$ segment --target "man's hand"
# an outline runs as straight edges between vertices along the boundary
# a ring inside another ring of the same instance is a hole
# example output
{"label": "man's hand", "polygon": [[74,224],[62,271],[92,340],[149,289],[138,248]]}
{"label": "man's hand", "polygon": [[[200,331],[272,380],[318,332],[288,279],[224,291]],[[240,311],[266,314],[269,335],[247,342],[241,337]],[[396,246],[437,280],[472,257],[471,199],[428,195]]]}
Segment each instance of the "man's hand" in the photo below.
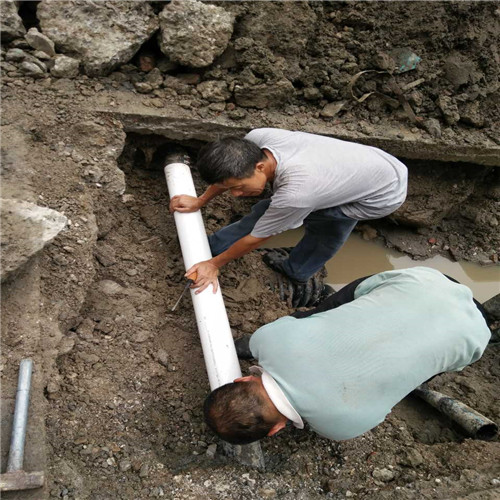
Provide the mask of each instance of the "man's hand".
{"label": "man's hand", "polygon": [[218,267],[209,260],[207,261],[203,261],[196,264],[186,271],[185,277],[189,277],[191,275],[196,272],[198,277],[192,287],[197,289],[195,294],[198,294],[205,290],[211,283],[213,287],[213,293],[216,293],[218,288],[218,283],[217,279],[218,273]]}
{"label": "man's hand", "polygon": [[172,197],[170,201],[169,209],[172,214],[175,211],[182,213],[194,212],[200,209],[204,205],[203,201],[199,198],[187,195],[177,195]]}

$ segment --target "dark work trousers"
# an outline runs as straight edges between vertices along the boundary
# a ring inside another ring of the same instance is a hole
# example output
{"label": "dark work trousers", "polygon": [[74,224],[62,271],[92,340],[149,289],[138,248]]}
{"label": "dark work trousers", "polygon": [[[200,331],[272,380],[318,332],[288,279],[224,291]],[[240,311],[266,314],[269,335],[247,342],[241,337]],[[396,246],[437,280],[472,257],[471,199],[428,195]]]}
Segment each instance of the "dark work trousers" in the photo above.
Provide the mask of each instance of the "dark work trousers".
{"label": "dark work trousers", "polygon": [[[365,280],[374,275],[370,275],[355,280],[329,296],[316,307],[307,311],[297,311],[290,316],[297,318],[304,318],[314,314],[336,308],[342,305],[350,302],[354,300],[354,293],[358,285]],[[492,322],[483,306],[475,299],[472,299],[483,316],[488,326]],[[461,284],[456,280],[448,275],[444,275],[450,280],[456,283]]]}
{"label": "dark work trousers", "polygon": [[[343,214],[339,207],[334,207],[312,212],[303,221],[305,232],[304,236],[291,251],[288,259],[283,262],[283,269],[289,277],[298,282],[305,282],[325,264],[342,247],[358,221]],[[270,205],[271,199],[260,201],[253,206],[250,213],[238,221],[225,227],[209,236],[209,242],[213,256],[223,252],[239,239],[251,233],[255,225]]]}

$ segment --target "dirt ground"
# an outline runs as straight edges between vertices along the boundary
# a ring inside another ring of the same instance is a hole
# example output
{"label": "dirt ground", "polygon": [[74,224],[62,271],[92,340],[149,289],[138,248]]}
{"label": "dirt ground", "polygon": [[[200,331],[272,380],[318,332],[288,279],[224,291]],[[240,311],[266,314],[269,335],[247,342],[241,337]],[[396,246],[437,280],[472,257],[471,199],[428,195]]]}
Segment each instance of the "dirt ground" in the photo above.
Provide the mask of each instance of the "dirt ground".
{"label": "dirt ground", "polygon": [[[500,496],[500,443],[468,439],[454,424],[412,396],[398,404],[383,424],[362,436],[346,442],[331,442],[307,430],[288,429],[261,443],[266,462],[266,471],[251,470],[224,457],[220,443],[203,424],[202,403],[209,389],[191,301],[187,296],[175,312],[169,312],[183,287],[183,265],[172,216],[168,214],[168,197],[161,158],[178,147],[153,129],[150,136],[141,136],[123,125],[118,113],[161,114],[242,127],[277,126],[292,129],[313,128],[320,122],[318,102],[303,99],[274,110],[242,110],[242,116],[225,116],[241,108],[214,111],[207,102],[185,109],[182,94],[140,95],[113,77],[94,78],[80,77],[74,80],[11,78],[2,85],[2,197],[25,199],[62,212],[72,221],[53,243],[2,286],[2,398],[9,399],[15,390],[18,360],[30,355],[36,364],[26,465],[44,465],[48,477],[45,491],[4,498],[123,499],[276,498],[292,500],[324,498],[492,500]],[[399,226],[389,219],[373,225],[386,242],[421,259],[438,252],[493,265],[498,251],[498,169],[481,165],[414,163],[410,169],[410,199],[399,216]],[[323,7],[321,26],[330,19],[349,28],[341,33],[372,37],[366,52],[356,36],[345,49],[355,56],[359,68],[389,31],[396,40],[411,41],[411,48],[423,56],[422,69],[435,75],[447,49],[463,45],[485,75],[477,81],[483,128],[467,125],[443,126],[442,142],[462,144],[464,136],[481,150],[498,143],[492,86],[497,69],[488,36],[494,37],[495,7],[488,1],[465,9],[460,3],[435,5],[428,20],[411,3],[397,3],[393,11],[380,15],[380,5],[357,3],[350,7],[343,4],[335,11]],[[293,311],[278,299],[273,274],[262,263],[259,254],[253,253],[227,266],[219,277],[234,337],[254,332],[260,326]],[[490,345],[481,360],[462,372],[436,377],[430,386],[468,404],[499,423],[499,343]],[[420,135],[386,108],[348,106],[330,132],[358,132],[364,141],[398,128],[406,134]],[[207,231],[213,231],[248,209],[250,201],[222,197],[203,210]],[[443,119],[433,103],[439,92],[450,92],[437,75],[422,94],[422,114]],[[319,67],[326,48],[319,37],[300,54]],[[295,48],[268,34],[269,50],[297,55]],[[179,138],[183,147],[194,153],[203,140]],[[296,88],[322,87],[319,83],[308,82],[297,70]],[[9,446],[2,431],[2,466]],[[242,21],[237,36],[243,37],[250,28]],[[242,17],[249,7],[230,4]],[[267,27],[268,19],[256,18],[254,26]],[[465,104],[474,90],[465,87]],[[415,213],[423,214],[421,224],[415,223]],[[204,188],[194,171],[197,190]],[[425,54],[443,53],[431,61]],[[439,246],[429,240],[438,234]]]}

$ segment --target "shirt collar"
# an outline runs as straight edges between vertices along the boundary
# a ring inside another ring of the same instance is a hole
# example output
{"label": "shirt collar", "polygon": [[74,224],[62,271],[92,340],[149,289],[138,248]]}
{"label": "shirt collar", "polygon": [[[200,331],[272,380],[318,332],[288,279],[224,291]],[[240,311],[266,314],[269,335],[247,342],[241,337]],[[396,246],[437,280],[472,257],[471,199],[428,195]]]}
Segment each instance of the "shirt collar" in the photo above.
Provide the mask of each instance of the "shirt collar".
{"label": "shirt collar", "polygon": [[273,377],[260,366],[250,366],[250,372],[261,375],[263,385],[269,397],[280,413],[290,420],[296,428],[303,429],[304,425],[303,420],[291,404],[278,384]]}

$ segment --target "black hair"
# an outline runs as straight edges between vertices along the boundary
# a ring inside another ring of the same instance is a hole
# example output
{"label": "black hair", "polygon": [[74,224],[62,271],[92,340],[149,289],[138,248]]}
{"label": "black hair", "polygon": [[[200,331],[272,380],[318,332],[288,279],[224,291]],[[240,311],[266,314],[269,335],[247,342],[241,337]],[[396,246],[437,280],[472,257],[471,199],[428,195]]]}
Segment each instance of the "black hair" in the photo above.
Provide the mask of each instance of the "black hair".
{"label": "black hair", "polygon": [[239,382],[226,384],[213,391],[206,399],[204,405],[204,414],[206,423],[214,433],[224,440],[232,444],[247,444],[261,439],[268,435],[275,423],[266,418],[267,403],[258,393],[255,388],[256,382]]}
{"label": "black hair", "polygon": [[264,152],[254,143],[245,139],[235,138],[225,138],[206,145],[200,151],[197,159],[196,166],[203,180],[209,184],[221,183],[230,178],[242,179],[251,177],[254,173],[256,164],[266,158]]}

